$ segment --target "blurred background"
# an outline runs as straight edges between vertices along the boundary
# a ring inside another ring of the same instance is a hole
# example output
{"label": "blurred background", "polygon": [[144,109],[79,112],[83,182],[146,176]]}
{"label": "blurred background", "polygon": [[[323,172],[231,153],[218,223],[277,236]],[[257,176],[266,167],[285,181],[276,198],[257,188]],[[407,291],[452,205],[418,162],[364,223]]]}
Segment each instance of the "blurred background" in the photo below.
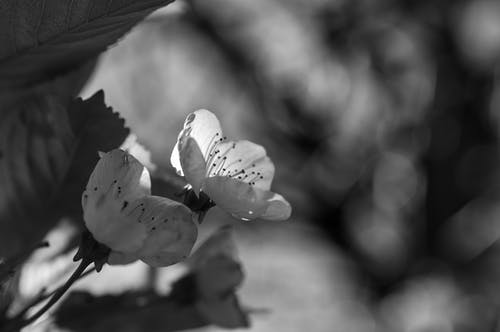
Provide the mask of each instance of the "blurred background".
{"label": "blurred background", "polygon": [[[120,112],[162,173],[174,174],[168,159],[185,116],[197,108],[207,108],[217,114],[229,139],[249,139],[265,146],[277,169],[273,189],[289,199],[294,209],[291,221],[239,223],[217,208],[211,210],[202,226],[201,239],[221,224],[235,224],[240,253],[247,275],[240,293],[241,302],[251,308],[267,309],[252,315],[252,331],[343,332],[385,331],[404,332],[500,331],[500,245],[500,176],[499,170],[500,87],[497,75],[500,58],[500,3],[496,0],[455,1],[409,0],[211,0],[180,0],[151,16],[102,57],[82,96],[87,97],[104,88],[107,103]],[[113,282],[122,268],[108,269],[98,278],[86,280],[79,285],[97,292],[111,292],[140,286],[148,276],[145,265],[137,263],[128,267],[131,284]],[[160,289],[174,269],[166,268],[157,282]]]}

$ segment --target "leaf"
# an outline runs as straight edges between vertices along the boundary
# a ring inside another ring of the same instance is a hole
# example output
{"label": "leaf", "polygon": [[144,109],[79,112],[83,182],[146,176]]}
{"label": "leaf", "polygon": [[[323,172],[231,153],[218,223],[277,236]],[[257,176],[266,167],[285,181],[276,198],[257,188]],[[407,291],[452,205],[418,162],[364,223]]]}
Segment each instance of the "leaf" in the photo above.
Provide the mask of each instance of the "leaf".
{"label": "leaf", "polygon": [[120,146],[128,133],[123,120],[109,108],[105,106],[103,93],[99,92],[86,101],[79,99],[68,105],[66,98],[56,94],[34,94],[4,112],[0,112],[0,258],[15,256],[25,248],[40,241],[62,216],[74,216],[81,218],[80,197],[89,175],[97,160],[97,150],[106,151]]}
{"label": "leaf", "polygon": [[37,93],[25,98],[22,101],[4,108],[0,114],[0,258],[13,257],[41,240],[44,234],[54,225],[58,218],[57,214],[48,207],[56,192],[57,185],[61,183],[71,155],[71,144],[75,139],[70,127],[66,112],[66,104],[58,97],[51,94]]}
{"label": "leaf", "polygon": [[194,306],[181,306],[172,301],[167,297],[150,292],[131,292],[118,295],[94,296],[86,292],[72,292],[55,313],[55,322],[60,327],[76,331],[94,332],[115,331],[134,331],[165,332],[196,328],[205,326],[210,323],[202,317]]}
{"label": "leaf", "polygon": [[45,78],[52,77],[94,57],[115,42],[133,27],[137,23],[153,11],[172,2],[173,0],[57,0],[2,0],[0,4],[0,69],[0,88],[21,86],[33,82],[39,81]]}
{"label": "leaf", "polygon": [[64,184],[61,188],[59,206],[67,215],[76,216],[81,216],[81,195],[86,185],[90,175],[99,158],[97,151],[102,151],[106,152],[119,147],[129,134],[129,129],[125,127],[124,120],[119,117],[118,113],[113,112],[111,107],[106,106],[104,100],[104,92],[101,90],[85,101],[80,98],[76,99],[69,108],[69,119],[71,128],[76,138],[72,159],[72,164],[68,170]]}
{"label": "leaf", "polygon": [[66,106],[77,96],[92,73],[97,63],[96,58],[94,58],[65,73],[58,76],[54,79],[45,81],[42,83],[29,87],[25,87],[21,89],[12,89],[0,90],[0,112],[5,111],[22,102],[27,99],[33,98],[33,95],[48,94],[61,98],[61,103]]}
{"label": "leaf", "polygon": [[187,261],[189,272],[174,282],[169,297],[175,301],[187,305],[195,305],[198,310],[208,321],[218,326],[228,328],[249,327],[250,324],[248,314],[241,306],[235,292],[243,281],[244,277],[243,269],[237,258],[236,247],[232,234],[232,228],[224,226],[220,228],[207,239]]}

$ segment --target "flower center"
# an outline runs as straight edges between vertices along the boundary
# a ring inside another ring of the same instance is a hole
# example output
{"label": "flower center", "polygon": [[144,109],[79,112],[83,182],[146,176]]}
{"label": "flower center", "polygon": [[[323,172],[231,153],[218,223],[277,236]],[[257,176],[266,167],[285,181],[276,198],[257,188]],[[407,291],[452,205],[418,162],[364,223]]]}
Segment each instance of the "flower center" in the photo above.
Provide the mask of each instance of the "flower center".
{"label": "flower center", "polygon": [[237,143],[228,144],[222,145],[221,143],[226,141],[227,137],[221,137],[220,133],[216,133],[212,138],[206,152],[207,162],[206,177],[219,176],[224,176],[245,182],[253,186],[259,181],[264,179],[264,177],[257,167],[255,163],[247,163],[250,161],[239,158],[235,158],[236,153]]}

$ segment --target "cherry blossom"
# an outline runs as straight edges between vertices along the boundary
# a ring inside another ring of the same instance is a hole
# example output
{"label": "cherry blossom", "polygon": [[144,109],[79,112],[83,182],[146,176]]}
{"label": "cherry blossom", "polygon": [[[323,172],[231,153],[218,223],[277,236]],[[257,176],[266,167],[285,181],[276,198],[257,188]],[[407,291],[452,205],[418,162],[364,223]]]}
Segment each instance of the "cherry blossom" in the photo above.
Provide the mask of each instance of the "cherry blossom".
{"label": "cherry blossom", "polygon": [[171,163],[179,175],[184,176],[196,194],[204,193],[218,206],[238,218],[248,220],[259,218],[271,220],[284,220],[289,218],[291,213],[291,206],[282,196],[269,190],[274,176],[275,168],[263,147],[259,145],[246,140],[230,141],[224,136],[219,122],[216,116],[208,110],[198,110],[188,115],[171,156]]}
{"label": "cherry blossom", "polygon": [[192,211],[182,204],[163,197],[151,195],[150,175],[146,168],[135,158],[123,150],[116,149],[106,153],[100,153],[101,157],[90,176],[87,187],[82,195],[82,203],[85,225],[92,234],[96,241],[109,247],[111,251],[108,260],[108,264],[127,264],[139,259],[152,266],[166,266],[179,262],[188,256],[197,237],[197,228],[193,221]]}

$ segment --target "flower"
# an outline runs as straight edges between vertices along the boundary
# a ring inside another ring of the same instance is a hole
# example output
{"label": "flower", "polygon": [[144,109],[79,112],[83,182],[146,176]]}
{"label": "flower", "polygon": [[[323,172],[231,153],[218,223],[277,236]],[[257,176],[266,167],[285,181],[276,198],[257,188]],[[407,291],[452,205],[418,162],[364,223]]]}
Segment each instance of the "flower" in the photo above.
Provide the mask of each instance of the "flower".
{"label": "flower", "polygon": [[223,136],[219,121],[214,114],[207,110],[198,110],[188,115],[171,156],[171,163],[179,175],[184,176],[197,195],[201,192],[207,195],[217,205],[237,218],[248,220],[259,218],[271,220],[284,220],[289,218],[291,213],[291,206],[282,196],[270,191],[271,184],[274,174],[274,166],[263,147],[247,140],[229,141]]}
{"label": "flower", "polygon": [[87,187],[82,195],[82,203],[85,225],[97,241],[109,247],[111,251],[107,262],[111,264],[126,264],[139,259],[152,266],[167,266],[178,262],[188,256],[197,237],[197,228],[193,221],[192,212],[184,205],[166,198],[150,195],[151,182],[149,172],[138,160],[123,150],[116,149],[106,153],[100,153],[101,157],[90,176]]}

